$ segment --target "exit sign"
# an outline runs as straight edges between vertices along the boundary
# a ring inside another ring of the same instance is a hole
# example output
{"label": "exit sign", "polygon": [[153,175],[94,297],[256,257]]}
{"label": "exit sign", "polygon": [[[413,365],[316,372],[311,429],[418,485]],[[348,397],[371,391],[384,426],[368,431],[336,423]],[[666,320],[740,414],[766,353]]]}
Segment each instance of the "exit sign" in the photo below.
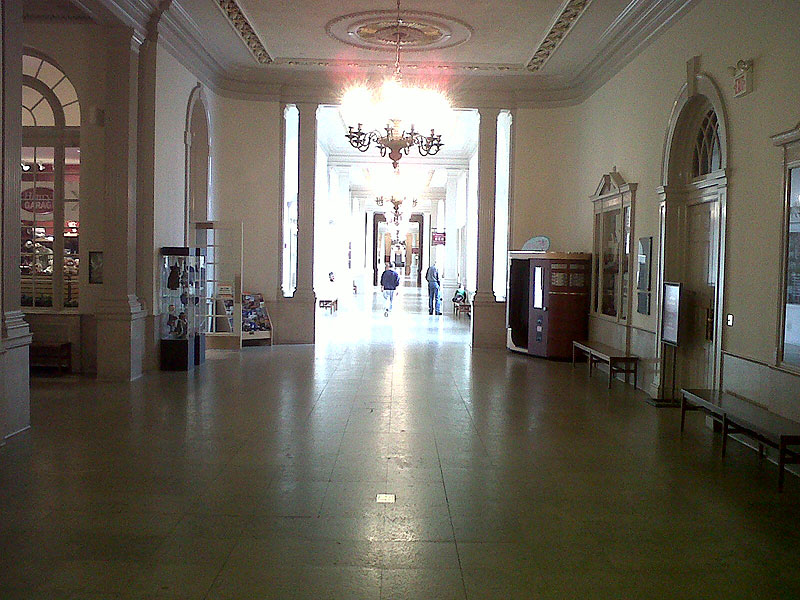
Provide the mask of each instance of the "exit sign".
{"label": "exit sign", "polygon": [[734,77],[733,81],[734,93],[734,97],[740,97],[752,92],[752,69],[745,71]]}

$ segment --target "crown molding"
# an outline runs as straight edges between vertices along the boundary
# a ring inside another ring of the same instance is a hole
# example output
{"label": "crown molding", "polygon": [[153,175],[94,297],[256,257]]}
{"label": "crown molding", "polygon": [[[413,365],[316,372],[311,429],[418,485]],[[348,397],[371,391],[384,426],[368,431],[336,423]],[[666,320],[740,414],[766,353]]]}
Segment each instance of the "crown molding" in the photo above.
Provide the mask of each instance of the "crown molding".
{"label": "crown molding", "polygon": [[[599,38],[594,55],[578,75],[566,81],[529,72],[526,65],[440,65],[461,79],[464,85],[455,85],[454,105],[458,107],[546,108],[581,104],[614,76],[657,37],[696,5],[701,0],[633,0]],[[295,102],[306,101],[327,104],[338,104],[340,90],[318,85],[313,86],[275,82],[277,78],[291,76],[291,68],[304,66],[321,70],[346,66],[332,60],[297,60],[275,57],[270,64],[245,70],[235,70],[222,63],[204,48],[202,32],[178,0],[174,0],[159,24],[159,41],[178,61],[216,94],[226,98],[271,102]],[[71,0],[92,14],[85,6],[95,2],[105,8],[125,25],[134,29],[136,39],[145,40],[147,22],[157,6],[146,0]]]}
{"label": "crown molding", "polygon": [[654,2],[647,0],[632,0],[626,8],[599,38],[595,55],[586,66],[565,88],[579,91],[576,95],[582,103],[627,65],[661,34],[692,9],[701,0],[661,0]]}

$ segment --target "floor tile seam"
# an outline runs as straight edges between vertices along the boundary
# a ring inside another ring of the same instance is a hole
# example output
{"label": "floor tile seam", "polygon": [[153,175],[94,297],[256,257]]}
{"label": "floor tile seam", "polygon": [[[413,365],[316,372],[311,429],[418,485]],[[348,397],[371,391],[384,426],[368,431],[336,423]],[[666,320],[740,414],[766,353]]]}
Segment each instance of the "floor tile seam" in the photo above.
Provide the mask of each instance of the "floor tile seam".
{"label": "floor tile seam", "polygon": [[434,429],[434,445],[436,449],[438,463],[441,476],[442,486],[444,491],[449,521],[453,538],[462,586],[463,593],[465,600],[468,598],[462,563],[457,539],[450,506],[450,501],[448,495],[438,447],[438,442],[436,438],[436,432]]}
{"label": "floor tile seam", "polygon": [[213,579],[208,588],[203,596],[203,600],[207,600],[210,594],[214,588],[220,576],[227,565],[233,553],[234,549],[238,547],[238,546],[245,537],[241,535],[231,547],[228,552],[222,564]]}
{"label": "floor tile seam", "polygon": [[[465,399],[460,389],[458,389],[454,384],[454,388],[457,391],[463,405],[468,415],[469,415],[470,421],[477,437],[481,444],[484,454],[487,458],[490,457],[487,446],[484,439],[477,426],[475,420],[473,413]],[[453,378],[454,383],[455,385],[455,378]]]}
{"label": "floor tile seam", "polygon": [[[320,518],[322,514],[322,509],[327,498],[330,487],[333,479],[333,475],[340,458],[342,448],[347,430],[355,407],[355,403],[351,403],[347,421],[342,431],[337,449],[336,456],[327,479],[325,489],[323,493],[317,513],[317,517]],[[387,467],[387,479],[388,477],[388,465]]]}

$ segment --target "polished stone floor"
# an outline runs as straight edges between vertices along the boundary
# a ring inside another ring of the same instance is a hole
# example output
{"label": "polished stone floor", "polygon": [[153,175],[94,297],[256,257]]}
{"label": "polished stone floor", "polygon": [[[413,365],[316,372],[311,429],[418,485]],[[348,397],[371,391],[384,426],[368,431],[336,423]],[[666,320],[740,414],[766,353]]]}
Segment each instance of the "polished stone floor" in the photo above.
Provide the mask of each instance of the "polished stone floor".
{"label": "polished stone floor", "polygon": [[[497,351],[470,351],[466,318],[429,316],[417,290],[403,290],[390,317],[383,317],[377,296],[342,302],[338,313],[319,312],[317,346],[257,348],[210,353],[207,363],[192,374],[150,373],[130,384],[105,384],[83,379],[35,377],[32,382],[32,429],[0,448],[0,599],[321,599],[800,598],[800,481],[790,476],[785,494],[776,493],[776,468],[739,444],[730,444],[726,461],[720,461],[718,439],[697,414],[687,415],[687,431],[680,437],[678,410],[653,407],[620,381],[609,391],[601,374],[588,380],[585,369]],[[376,503],[379,493],[396,494],[396,503]]]}

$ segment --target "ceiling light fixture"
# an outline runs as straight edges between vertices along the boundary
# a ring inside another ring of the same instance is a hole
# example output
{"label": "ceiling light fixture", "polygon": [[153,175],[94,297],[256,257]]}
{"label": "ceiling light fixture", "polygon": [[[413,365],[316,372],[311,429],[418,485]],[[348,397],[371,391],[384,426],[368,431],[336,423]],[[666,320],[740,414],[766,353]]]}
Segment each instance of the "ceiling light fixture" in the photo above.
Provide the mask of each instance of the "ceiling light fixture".
{"label": "ceiling light fixture", "polygon": [[[446,97],[437,90],[403,85],[400,64],[400,52],[403,22],[400,9],[400,0],[397,0],[396,34],[395,39],[395,68],[393,76],[385,80],[379,90],[372,90],[364,86],[353,87],[346,91],[342,99],[342,115],[346,124],[356,122],[357,126],[348,125],[346,136],[351,146],[362,152],[366,152],[372,143],[376,144],[382,157],[388,156],[396,170],[403,154],[407,155],[411,147],[416,146],[421,156],[436,155],[443,145],[442,135],[435,132],[436,125],[441,125],[451,110]],[[430,121],[430,136],[418,133],[417,128],[428,130],[422,125],[425,120]]]}

